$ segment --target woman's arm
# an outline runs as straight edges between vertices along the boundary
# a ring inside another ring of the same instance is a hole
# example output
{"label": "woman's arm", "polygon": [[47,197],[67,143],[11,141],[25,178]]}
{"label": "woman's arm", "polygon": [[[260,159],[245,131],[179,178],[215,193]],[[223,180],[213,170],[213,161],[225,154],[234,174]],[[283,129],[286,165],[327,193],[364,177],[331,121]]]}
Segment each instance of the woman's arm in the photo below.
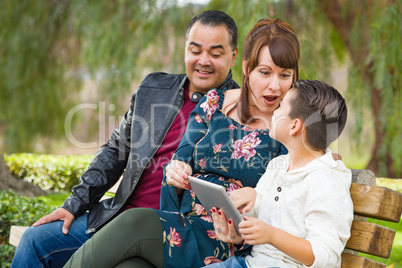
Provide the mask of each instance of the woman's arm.
{"label": "woman's arm", "polygon": [[181,161],[189,165],[193,169],[194,165],[193,160],[194,147],[206,134],[208,129],[209,121],[210,117],[208,118],[205,111],[202,107],[204,103],[208,101],[205,95],[198,104],[190,114],[186,130],[180,143],[172,159]]}
{"label": "woman's arm", "polygon": [[176,187],[177,193],[179,196],[183,193],[184,189],[190,189],[190,187],[187,178],[188,175],[192,175],[194,163],[193,160],[194,147],[205,135],[208,129],[209,119],[206,115],[206,113],[202,107],[204,103],[208,101],[205,95],[191,113],[187,125],[186,131],[172,159],[165,168],[166,183],[171,186]]}

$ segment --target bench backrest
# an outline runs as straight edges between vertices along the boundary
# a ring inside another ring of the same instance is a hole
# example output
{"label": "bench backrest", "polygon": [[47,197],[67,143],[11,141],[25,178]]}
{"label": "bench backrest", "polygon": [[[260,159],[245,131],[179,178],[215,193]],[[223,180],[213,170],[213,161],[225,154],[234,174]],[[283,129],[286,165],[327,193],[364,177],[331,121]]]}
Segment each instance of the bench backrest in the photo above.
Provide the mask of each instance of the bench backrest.
{"label": "bench backrest", "polygon": [[390,254],[394,240],[396,231],[373,223],[367,222],[365,217],[393,222],[399,222],[401,218],[402,208],[402,193],[389,189],[385,187],[375,186],[375,176],[370,170],[352,170],[353,175],[351,188],[350,190],[354,208],[355,219],[352,224],[351,232],[351,236],[347,243],[345,251],[342,255],[342,268],[375,267],[386,267],[384,263],[379,262],[356,255],[360,252],[384,258],[388,258]]}

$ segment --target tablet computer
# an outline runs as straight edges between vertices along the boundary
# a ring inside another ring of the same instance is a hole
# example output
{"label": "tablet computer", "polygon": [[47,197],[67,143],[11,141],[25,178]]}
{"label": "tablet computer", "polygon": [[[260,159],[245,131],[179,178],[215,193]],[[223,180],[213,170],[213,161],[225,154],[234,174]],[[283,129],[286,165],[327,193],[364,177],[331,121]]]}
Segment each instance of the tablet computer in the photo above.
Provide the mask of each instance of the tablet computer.
{"label": "tablet computer", "polygon": [[237,209],[232,201],[229,197],[224,187],[220,185],[190,176],[188,178],[191,188],[194,192],[210,216],[210,210],[212,207],[216,207],[220,209],[224,212],[227,219],[232,219],[239,234],[238,224],[243,221],[243,217]]}

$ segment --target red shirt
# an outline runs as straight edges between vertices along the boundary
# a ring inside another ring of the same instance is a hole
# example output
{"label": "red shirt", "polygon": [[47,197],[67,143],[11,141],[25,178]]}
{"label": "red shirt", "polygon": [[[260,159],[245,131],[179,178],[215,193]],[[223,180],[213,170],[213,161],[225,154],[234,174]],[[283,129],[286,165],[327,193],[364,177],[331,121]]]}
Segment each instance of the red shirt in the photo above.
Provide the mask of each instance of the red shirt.
{"label": "red shirt", "polygon": [[189,87],[187,82],[184,89],[184,102],[182,107],[175,119],[171,127],[167,133],[160,147],[151,160],[150,165],[147,169],[145,169],[129,201],[126,206],[125,210],[135,207],[146,207],[159,209],[160,205],[160,190],[163,177],[163,167],[170,161],[182,138],[185,132],[189,116],[192,110],[195,108],[196,104],[192,102],[189,96]]}

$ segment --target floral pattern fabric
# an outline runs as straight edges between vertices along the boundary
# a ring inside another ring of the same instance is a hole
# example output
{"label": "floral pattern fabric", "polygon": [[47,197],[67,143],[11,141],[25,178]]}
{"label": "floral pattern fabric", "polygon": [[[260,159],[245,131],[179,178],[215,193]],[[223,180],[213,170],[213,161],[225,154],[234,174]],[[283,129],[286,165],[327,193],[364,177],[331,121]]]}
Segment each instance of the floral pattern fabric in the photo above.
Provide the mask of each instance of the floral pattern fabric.
{"label": "floral pattern fabric", "polygon": [[[267,130],[256,130],[243,125],[225,116],[221,111],[224,95],[224,90],[212,89],[199,103],[190,116],[186,132],[173,158],[187,163],[192,167],[193,176],[224,186],[228,193],[245,186],[255,187],[259,179],[265,171],[266,166],[271,159],[279,155],[287,153],[286,148],[278,142],[270,138]],[[163,229],[164,253],[164,267],[199,267],[213,263],[221,262],[231,256],[236,249],[234,245],[222,242],[216,236],[213,226],[212,219],[192,191],[186,189],[179,201],[176,188],[166,184],[166,178],[164,176],[161,191],[161,210],[157,212],[161,220]]]}

